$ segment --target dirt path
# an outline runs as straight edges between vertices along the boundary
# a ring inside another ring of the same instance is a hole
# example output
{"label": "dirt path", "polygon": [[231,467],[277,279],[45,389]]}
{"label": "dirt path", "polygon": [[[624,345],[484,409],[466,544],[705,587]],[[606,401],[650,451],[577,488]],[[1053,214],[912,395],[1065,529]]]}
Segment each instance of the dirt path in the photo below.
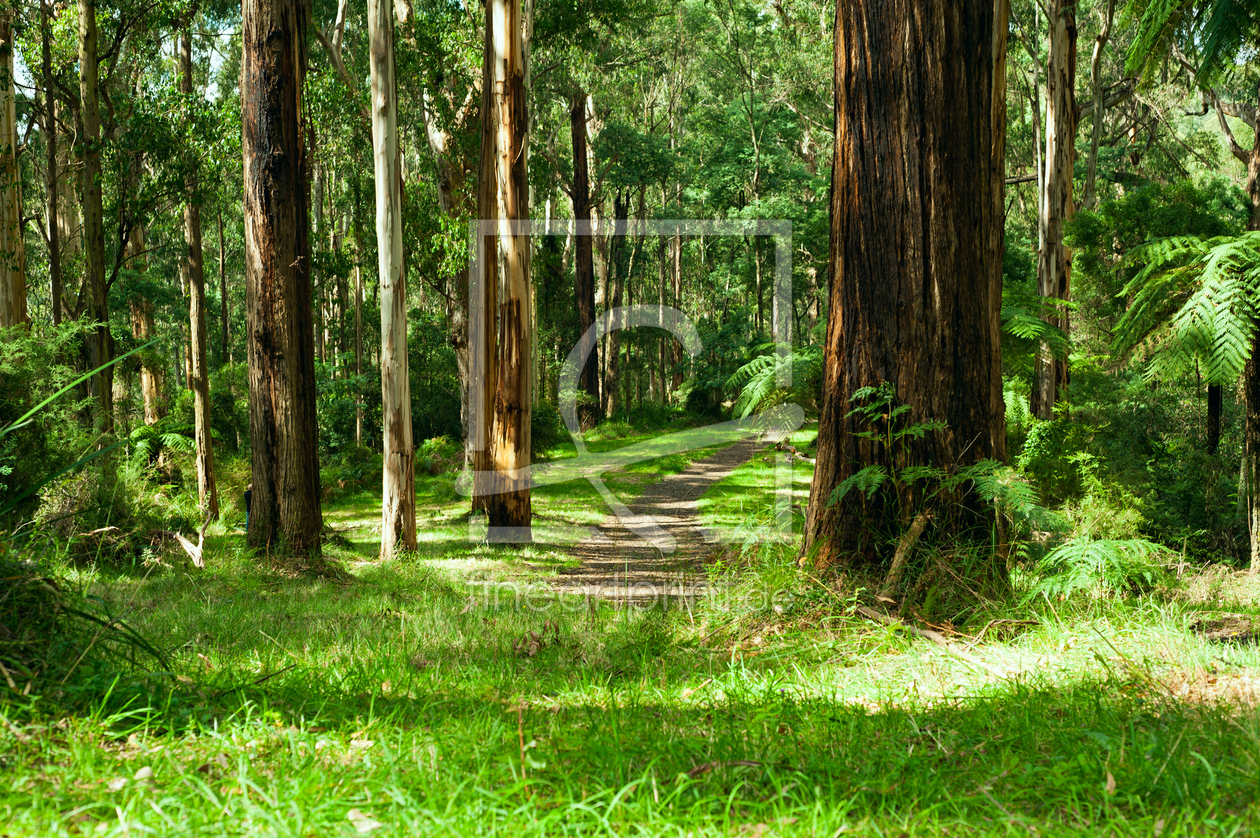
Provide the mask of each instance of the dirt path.
{"label": "dirt path", "polygon": [[598,531],[571,548],[572,555],[581,560],[581,566],[562,572],[552,582],[554,591],[580,594],[641,606],[671,602],[684,598],[692,600],[706,590],[706,575],[703,560],[709,548],[696,516],[698,500],[712,484],[730,475],[736,468],[750,460],[764,444],[749,438],[725,447],[708,458],[694,462],[682,472],[648,486],[640,497],[627,505],[634,514],[628,524],[612,513],[600,524]]}

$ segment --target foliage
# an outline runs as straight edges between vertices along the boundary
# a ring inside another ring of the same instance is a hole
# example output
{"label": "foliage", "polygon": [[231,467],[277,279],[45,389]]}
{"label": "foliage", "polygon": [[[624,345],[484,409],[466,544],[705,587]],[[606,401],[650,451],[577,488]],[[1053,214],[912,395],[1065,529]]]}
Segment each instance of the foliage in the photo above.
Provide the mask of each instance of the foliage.
{"label": "foliage", "polygon": [[1080,536],[1054,549],[1036,565],[1037,578],[1027,596],[1064,599],[1086,592],[1096,596],[1116,596],[1149,591],[1165,579],[1172,554],[1167,547],[1140,538],[1116,540]]}
{"label": "foliage", "polygon": [[[728,379],[727,386],[739,392],[732,409],[737,418],[744,418],[755,412],[791,402],[810,407],[815,404],[821,383],[823,363],[823,348],[819,345],[810,345],[792,349],[784,355],[779,355],[774,343],[763,343],[753,348],[755,356]],[[779,376],[785,372],[791,376],[791,385],[785,389],[778,385]]]}
{"label": "foliage", "polygon": [[1197,361],[1209,383],[1227,383],[1238,377],[1249,357],[1260,309],[1260,232],[1247,232],[1240,235],[1210,238],[1174,237],[1153,242],[1132,253],[1131,261],[1145,265],[1121,292],[1133,302],[1117,326],[1113,347],[1120,352],[1151,336],[1157,350],[1148,371],[1151,376],[1171,376],[1180,365]]}
{"label": "foliage", "polygon": [[133,462],[149,465],[156,463],[163,450],[169,450],[189,454],[195,453],[195,430],[190,424],[182,424],[168,416],[151,425],[142,425],[133,430],[130,436]]}

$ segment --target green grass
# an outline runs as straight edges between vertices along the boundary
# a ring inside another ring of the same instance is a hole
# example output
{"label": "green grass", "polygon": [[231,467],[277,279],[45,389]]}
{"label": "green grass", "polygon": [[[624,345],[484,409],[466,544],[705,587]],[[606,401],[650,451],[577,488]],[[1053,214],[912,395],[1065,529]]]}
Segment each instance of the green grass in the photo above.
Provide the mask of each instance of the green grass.
{"label": "green grass", "polygon": [[[1016,630],[998,623],[971,653],[983,666],[854,615],[844,599],[789,575],[790,550],[766,550],[743,559],[744,585],[793,582],[783,608],[714,603],[695,611],[640,611],[553,600],[526,586],[556,571],[544,553],[468,545],[461,501],[444,496],[441,477],[419,485],[430,539],[415,555],[380,563],[371,541],[372,495],[352,496],[327,512],[351,545],[336,550],[357,577],[351,584],[277,576],[240,548],[239,536],[221,535],[206,572],[123,575],[69,571],[173,659],[174,681],[125,677],[102,697],[109,673],[84,673],[79,703],[8,693],[0,708],[0,836],[706,835],[1253,834],[1260,829],[1254,801],[1260,785],[1260,655],[1255,647],[1213,644],[1186,630],[1197,603],[1173,598],[1044,605],[1034,612],[993,614],[1037,620]],[[731,518],[753,497],[769,498],[769,464],[758,461],[738,471],[709,497],[704,514],[715,521]],[[552,500],[557,517],[603,513],[571,486]],[[522,582],[521,592],[478,584],[486,580]]]}

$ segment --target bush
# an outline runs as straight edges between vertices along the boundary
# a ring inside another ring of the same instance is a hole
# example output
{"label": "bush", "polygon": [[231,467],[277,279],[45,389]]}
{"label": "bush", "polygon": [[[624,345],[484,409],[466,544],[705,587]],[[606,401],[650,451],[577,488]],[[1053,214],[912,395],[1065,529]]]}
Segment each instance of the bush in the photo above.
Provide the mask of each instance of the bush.
{"label": "bush", "polygon": [[383,456],[369,448],[350,445],[332,455],[321,472],[321,485],[325,498],[334,498],[372,487],[380,488],[383,478]]}
{"label": "bush", "polygon": [[464,466],[464,448],[460,442],[444,435],[425,440],[417,449],[415,461],[416,472],[435,476],[442,473],[457,472]]}
{"label": "bush", "polygon": [[533,407],[531,413],[531,461],[535,461],[546,451],[568,438],[568,433],[557,408],[549,403],[541,401]]}

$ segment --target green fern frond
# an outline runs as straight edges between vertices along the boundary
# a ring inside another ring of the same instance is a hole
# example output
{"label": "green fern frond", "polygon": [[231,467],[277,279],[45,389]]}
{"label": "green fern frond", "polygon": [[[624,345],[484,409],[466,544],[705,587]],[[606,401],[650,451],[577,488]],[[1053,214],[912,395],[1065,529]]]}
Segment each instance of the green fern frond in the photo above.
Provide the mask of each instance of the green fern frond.
{"label": "green fern frond", "polygon": [[1038,571],[1041,578],[1030,590],[1029,597],[1065,598],[1082,593],[1113,595],[1152,588],[1164,576],[1174,554],[1167,547],[1142,539],[1098,539],[1080,537],[1071,540],[1050,552],[1039,564]]}

